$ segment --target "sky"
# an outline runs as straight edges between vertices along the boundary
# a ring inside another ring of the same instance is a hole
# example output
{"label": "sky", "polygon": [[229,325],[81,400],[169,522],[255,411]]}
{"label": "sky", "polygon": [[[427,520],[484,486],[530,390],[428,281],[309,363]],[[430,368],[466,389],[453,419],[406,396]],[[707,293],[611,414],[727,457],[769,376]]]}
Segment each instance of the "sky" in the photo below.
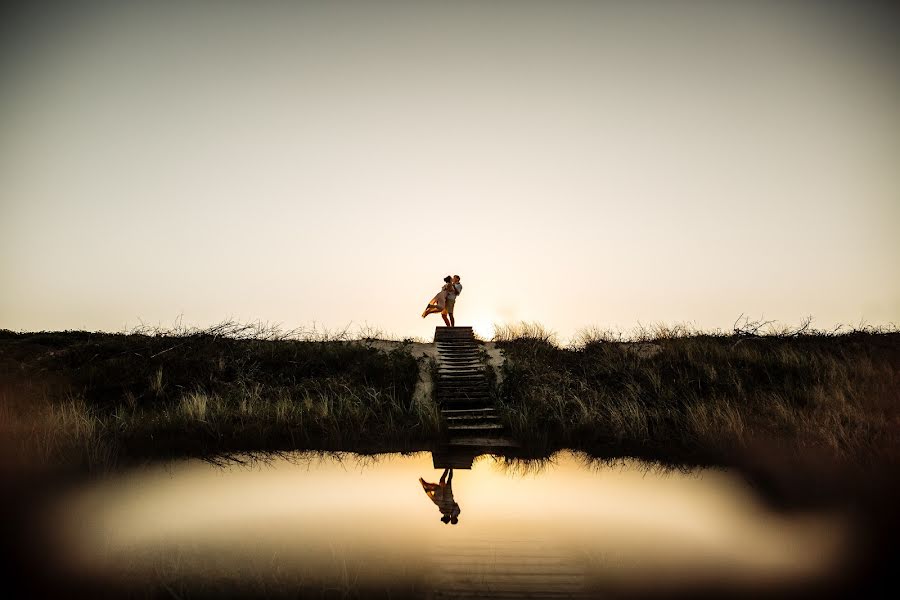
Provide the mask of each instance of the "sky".
{"label": "sky", "polygon": [[489,337],[492,323],[539,321],[565,339],[585,326],[620,329],[661,322],[728,329],[741,314],[793,324],[810,315],[816,326],[900,324],[900,52],[893,11],[865,2],[492,2],[69,3],[6,12],[0,28],[0,328],[23,330],[78,329],[120,331],[142,324],[206,326],[228,319],[332,330],[369,327],[391,336],[430,338],[439,317],[419,317],[447,274],[461,274],[464,290],[456,304],[457,321]]}

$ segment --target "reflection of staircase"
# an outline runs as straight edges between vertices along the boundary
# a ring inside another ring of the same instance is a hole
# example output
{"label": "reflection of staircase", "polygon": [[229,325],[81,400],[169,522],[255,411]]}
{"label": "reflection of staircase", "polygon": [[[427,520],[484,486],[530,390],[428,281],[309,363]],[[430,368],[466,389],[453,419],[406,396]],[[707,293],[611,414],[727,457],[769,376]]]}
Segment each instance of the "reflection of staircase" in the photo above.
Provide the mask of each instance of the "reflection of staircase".
{"label": "reflection of staircase", "polygon": [[436,327],[434,340],[438,351],[438,375],[436,383],[436,398],[449,433],[453,436],[464,434],[496,434],[503,430],[491,401],[488,383],[473,332],[471,327]]}

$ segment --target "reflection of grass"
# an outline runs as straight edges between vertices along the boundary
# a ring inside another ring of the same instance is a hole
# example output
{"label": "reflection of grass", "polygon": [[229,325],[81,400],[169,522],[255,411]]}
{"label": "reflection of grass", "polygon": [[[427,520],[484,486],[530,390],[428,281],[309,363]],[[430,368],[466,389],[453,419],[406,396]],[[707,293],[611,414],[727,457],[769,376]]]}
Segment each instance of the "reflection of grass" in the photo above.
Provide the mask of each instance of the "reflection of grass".
{"label": "reflection of grass", "polygon": [[433,407],[412,400],[420,366],[405,344],[398,342],[392,350],[382,350],[365,340],[319,339],[288,339],[271,335],[254,337],[243,328],[228,324],[210,330],[169,333],[103,334],[80,332],[20,334],[0,331],[0,405],[6,414],[1,427],[12,429],[23,453],[50,462],[64,460],[99,466],[111,464],[115,459],[304,447],[335,447],[428,440],[439,430]]}
{"label": "reflection of grass", "polygon": [[584,332],[573,347],[561,348],[551,334],[536,324],[518,327],[497,327],[497,342],[508,358],[500,391],[501,407],[508,426],[516,437],[547,447],[570,447],[602,452],[604,448],[649,458],[724,458],[756,441],[776,441],[795,450],[806,449],[855,460],[886,458],[898,451],[898,396],[900,392],[900,332],[852,331],[842,334],[814,332],[805,327],[795,331],[780,330],[761,335],[758,327],[737,328],[731,335],[709,334],[681,328],[642,330],[630,340],[597,331]]}

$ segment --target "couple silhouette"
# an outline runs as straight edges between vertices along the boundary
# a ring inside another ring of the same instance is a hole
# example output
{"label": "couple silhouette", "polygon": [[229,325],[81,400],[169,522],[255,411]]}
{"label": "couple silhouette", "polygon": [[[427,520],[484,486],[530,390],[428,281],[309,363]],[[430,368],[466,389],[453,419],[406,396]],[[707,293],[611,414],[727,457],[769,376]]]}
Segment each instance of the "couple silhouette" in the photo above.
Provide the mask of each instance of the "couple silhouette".
{"label": "couple silhouette", "polygon": [[444,279],[444,284],[439,292],[430,300],[422,314],[423,319],[430,314],[440,313],[444,321],[446,326],[451,327],[455,326],[454,308],[456,299],[461,293],[463,285],[460,282],[460,275],[455,275],[452,277],[448,275]]}
{"label": "couple silhouette", "polygon": [[442,514],[441,521],[445,524],[457,524],[459,515],[461,511],[458,503],[454,501],[452,487],[453,470],[449,468],[444,470],[438,483],[429,483],[420,477],[419,481],[428,497],[436,504]]}

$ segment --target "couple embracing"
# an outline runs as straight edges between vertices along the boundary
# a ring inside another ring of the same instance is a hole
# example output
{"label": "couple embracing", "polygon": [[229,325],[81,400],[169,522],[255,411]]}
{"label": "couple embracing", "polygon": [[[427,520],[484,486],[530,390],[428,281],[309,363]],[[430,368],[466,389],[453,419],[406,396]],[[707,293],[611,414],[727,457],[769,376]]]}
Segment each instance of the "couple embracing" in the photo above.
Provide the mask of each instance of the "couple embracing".
{"label": "couple embracing", "polygon": [[439,292],[428,304],[422,314],[423,319],[429,314],[440,313],[447,327],[451,327],[455,326],[454,312],[455,300],[460,295],[462,288],[459,275],[454,275],[452,278],[448,276],[444,278],[444,284]]}

